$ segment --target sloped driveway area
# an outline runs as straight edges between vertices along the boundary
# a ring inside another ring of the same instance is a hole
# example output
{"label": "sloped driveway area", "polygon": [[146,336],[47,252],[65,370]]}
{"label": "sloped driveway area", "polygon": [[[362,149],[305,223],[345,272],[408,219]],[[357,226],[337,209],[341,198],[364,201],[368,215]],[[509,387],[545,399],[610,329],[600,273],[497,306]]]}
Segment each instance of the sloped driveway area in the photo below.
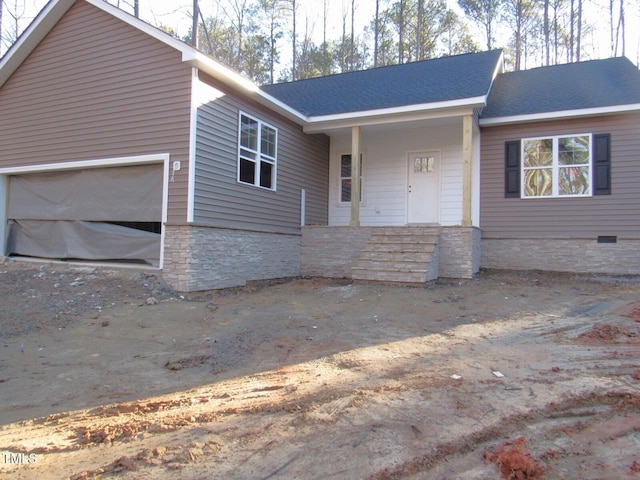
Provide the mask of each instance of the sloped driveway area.
{"label": "sloped driveway area", "polygon": [[640,283],[637,278],[521,272],[484,271],[471,281],[442,281],[428,288],[352,283],[346,280],[304,279],[251,284],[242,288],[183,296],[169,289],[155,273],[53,264],[5,262],[0,267],[0,478],[255,479],[609,479],[640,478]]}

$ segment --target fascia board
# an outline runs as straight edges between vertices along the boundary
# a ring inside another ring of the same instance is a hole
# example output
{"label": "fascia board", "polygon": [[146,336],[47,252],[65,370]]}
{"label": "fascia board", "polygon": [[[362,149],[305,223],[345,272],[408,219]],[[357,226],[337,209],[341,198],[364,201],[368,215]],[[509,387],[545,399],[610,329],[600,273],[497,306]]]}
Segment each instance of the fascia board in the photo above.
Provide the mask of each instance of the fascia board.
{"label": "fascia board", "polygon": [[[498,75],[502,73],[504,73],[504,53],[505,52],[501,51],[492,76],[492,83]],[[490,86],[489,91],[491,88]]]}
{"label": "fascia board", "polygon": [[193,66],[228,85],[237,89],[259,103],[278,112],[296,123],[305,125],[308,121],[308,117],[268,94],[262,90],[254,83],[244,77],[235,71],[225,66],[193,48],[189,48],[182,51],[182,61],[188,65]]}
{"label": "fascia board", "polygon": [[362,126],[411,121],[459,116],[473,113],[474,109],[486,106],[486,96],[472,98],[453,101],[414,105],[341,114],[309,117],[309,122],[303,129],[305,133],[315,133],[357,125]]}
{"label": "fascia board", "polygon": [[0,60],[0,87],[6,82],[55,25],[71,7],[75,2],[75,0],[57,0],[48,3],[38,14],[27,28]]}
{"label": "fascia board", "polygon": [[484,127],[523,123],[541,121],[566,119],[589,116],[605,115],[640,111],[640,104],[629,104],[625,105],[621,105],[581,109],[568,110],[553,112],[546,112],[534,114],[519,115],[480,119],[479,124]]}

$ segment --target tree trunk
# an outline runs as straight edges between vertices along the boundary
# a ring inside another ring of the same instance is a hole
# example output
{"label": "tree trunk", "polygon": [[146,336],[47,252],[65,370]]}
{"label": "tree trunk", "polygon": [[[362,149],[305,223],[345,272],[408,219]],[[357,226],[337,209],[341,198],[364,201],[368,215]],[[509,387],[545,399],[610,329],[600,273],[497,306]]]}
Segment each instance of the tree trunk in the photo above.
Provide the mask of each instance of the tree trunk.
{"label": "tree trunk", "polygon": [[324,0],[323,11],[323,33],[322,56],[322,71],[324,77],[328,74],[327,41],[327,34],[328,4],[328,0]]}
{"label": "tree trunk", "polygon": [[342,17],[342,35],[340,45],[340,70],[342,74],[347,70],[347,65],[348,65],[347,61],[346,42],[346,24],[347,12],[343,8]]}
{"label": "tree trunk", "polygon": [[198,0],[193,0],[192,24],[192,35],[191,44],[194,48],[198,48],[198,13],[199,9],[198,4]]}
{"label": "tree trunk", "polygon": [[559,58],[559,42],[558,35],[559,37],[558,24],[558,1],[556,0],[554,4],[554,19],[553,23],[554,33],[554,64],[557,65]]}
{"label": "tree trunk", "polygon": [[418,0],[417,9],[417,20],[416,43],[416,60],[422,60],[423,51],[422,50],[423,43],[422,39],[423,23],[423,11],[424,7],[423,0]]}
{"label": "tree trunk", "polygon": [[404,61],[404,49],[403,45],[404,39],[404,0],[399,0],[399,33],[398,56],[398,63],[403,65]]}
{"label": "tree trunk", "polygon": [[276,14],[277,4],[274,2],[271,7],[272,8],[271,15],[270,27],[269,52],[269,83],[272,84],[274,83],[275,55],[276,51],[276,41],[275,37],[276,19]]}
{"label": "tree trunk", "polygon": [[292,4],[292,81],[296,81],[296,60],[297,52],[296,43],[297,39],[296,32],[296,0],[291,0]]}
{"label": "tree trunk", "polygon": [[349,63],[349,69],[354,71],[355,67],[354,61],[355,63],[355,0],[351,0],[351,31],[350,40]]}
{"label": "tree trunk", "polygon": [[610,0],[609,3],[609,9],[610,37],[610,56],[615,56],[614,37],[614,21],[613,14],[614,4],[614,0]]}
{"label": "tree trunk", "polygon": [[522,35],[523,13],[523,0],[517,0],[516,5],[516,25],[514,47],[515,45],[515,56],[514,69],[518,72],[521,68],[522,46]]}
{"label": "tree trunk", "polygon": [[[492,50],[492,30],[493,16],[494,14],[491,7],[487,8],[487,13],[485,21],[485,27],[487,38],[487,50]],[[490,2],[492,6],[495,2]]]}
{"label": "tree trunk", "polygon": [[378,66],[379,36],[379,0],[376,0],[375,7],[375,12],[374,35],[374,65],[373,63],[374,68]]}
{"label": "tree trunk", "polygon": [[622,44],[621,55],[624,56],[625,54],[625,29],[624,6],[624,0],[620,0],[620,5],[619,16],[616,33],[616,56],[618,51],[618,43],[622,38]]}
{"label": "tree trunk", "polygon": [[576,39],[576,61],[579,62],[581,55],[581,47],[582,25],[582,0],[578,0],[577,26]]}
{"label": "tree trunk", "polygon": [[569,42],[568,63],[572,63],[574,59],[574,42],[575,38],[574,29],[575,18],[574,5],[574,0],[570,0],[570,35]]}
{"label": "tree trunk", "polygon": [[549,0],[544,0],[544,18],[543,23],[544,35],[545,65],[549,66],[550,60],[550,39],[549,16]]}

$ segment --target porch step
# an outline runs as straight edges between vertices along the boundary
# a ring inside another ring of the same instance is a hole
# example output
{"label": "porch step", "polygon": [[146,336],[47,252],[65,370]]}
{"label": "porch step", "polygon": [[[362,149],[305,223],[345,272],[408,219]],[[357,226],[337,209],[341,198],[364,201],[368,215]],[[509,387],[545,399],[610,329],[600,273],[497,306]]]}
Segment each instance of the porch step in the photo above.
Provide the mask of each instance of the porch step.
{"label": "porch step", "polygon": [[437,278],[438,274],[438,244],[440,232],[439,227],[381,227],[373,229],[369,240],[351,270],[353,280],[360,280],[422,284]]}

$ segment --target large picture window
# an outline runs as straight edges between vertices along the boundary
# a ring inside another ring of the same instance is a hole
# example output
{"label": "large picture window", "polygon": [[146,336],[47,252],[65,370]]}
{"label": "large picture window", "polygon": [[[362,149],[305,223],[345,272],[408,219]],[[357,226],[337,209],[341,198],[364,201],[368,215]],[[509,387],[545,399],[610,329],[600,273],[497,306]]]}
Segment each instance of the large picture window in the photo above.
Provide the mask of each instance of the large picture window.
{"label": "large picture window", "polygon": [[612,194],[611,168],[612,164],[611,133],[593,133],[595,134],[563,135],[511,140],[505,142],[505,198],[554,198],[598,196]]}
{"label": "large picture window", "polygon": [[592,147],[592,136],[588,134],[578,135],[523,139],[522,144],[522,198],[539,197],[590,196],[592,191],[591,157]]}
{"label": "large picture window", "polygon": [[244,113],[240,113],[238,160],[238,182],[274,190],[276,186],[277,140],[277,129],[263,122]]}

